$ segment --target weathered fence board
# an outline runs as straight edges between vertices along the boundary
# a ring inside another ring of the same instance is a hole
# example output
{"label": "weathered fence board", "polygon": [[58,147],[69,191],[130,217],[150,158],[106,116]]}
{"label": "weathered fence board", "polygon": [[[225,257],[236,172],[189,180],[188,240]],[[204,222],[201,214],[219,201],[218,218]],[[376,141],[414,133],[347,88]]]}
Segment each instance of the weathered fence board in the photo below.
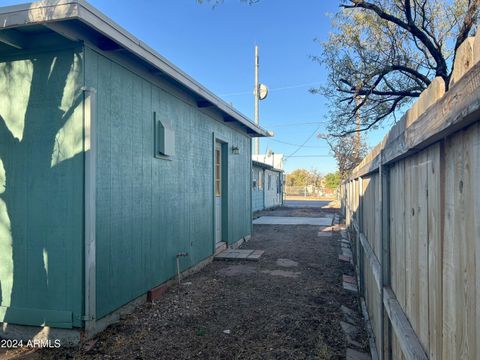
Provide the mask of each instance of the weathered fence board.
{"label": "weathered fence board", "polygon": [[343,203],[346,207],[347,224],[354,233],[355,244],[358,248],[355,259],[361,285],[360,290],[365,299],[379,355],[389,359],[435,359],[448,360],[480,358],[480,64],[472,65],[473,59],[480,59],[480,34],[476,41],[468,39],[462,48],[465,54],[454,63],[457,68],[450,89],[446,94],[439,82],[427,90],[415,105],[353,172],[352,176],[342,187]]}
{"label": "weathered fence board", "polygon": [[429,355],[431,359],[441,359],[442,347],[442,240],[441,234],[442,228],[442,202],[441,198],[442,190],[442,185],[441,180],[443,172],[441,161],[442,146],[438,143],[428,148],[428,177],[427,182],[428,196],[428,247],[427,251],[428,257],[428,293],[429,301],[428,305],[429,331]]}

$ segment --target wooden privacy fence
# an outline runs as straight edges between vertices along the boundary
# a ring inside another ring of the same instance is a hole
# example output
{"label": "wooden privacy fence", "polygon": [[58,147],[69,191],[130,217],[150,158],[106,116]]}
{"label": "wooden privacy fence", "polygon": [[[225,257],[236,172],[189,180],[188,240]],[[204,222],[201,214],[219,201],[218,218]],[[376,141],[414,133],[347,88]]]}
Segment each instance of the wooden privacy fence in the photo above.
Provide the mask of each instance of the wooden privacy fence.
{"label": "wooden privacy fence", "polygon": [[363,161],[354,171],[350,179],[342,184],[341,195],[342,205],[353,242],[353,250],[361,295],[365,301],[373,331],[378,357],[389,359],[480,359],[480,62],[480,33],[474,38],[468,38],[458,50],[450,90],[446,92],[441,79],[435,79],[401,120],[390,131],[384,139]]}

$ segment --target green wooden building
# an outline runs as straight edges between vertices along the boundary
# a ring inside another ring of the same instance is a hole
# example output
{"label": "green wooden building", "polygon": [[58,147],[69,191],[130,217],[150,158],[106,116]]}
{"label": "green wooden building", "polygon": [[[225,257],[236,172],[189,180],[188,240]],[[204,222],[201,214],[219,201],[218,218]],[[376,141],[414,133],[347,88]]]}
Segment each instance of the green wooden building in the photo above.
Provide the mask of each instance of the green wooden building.
{"label": "green wooden building", "polygon": [[263,162],[253,160],[252,163],[252,211],[254,212],[277,207],[283,205],[284,171]]}
{"label": "green wooden building", "polygon": [[181,272],[208,261],[220,243],[232,245],[251,235],[251,138],[269,135],[155,52],[88,4],[80,0],[48,1],[0,8],[0,319],[3,331],[13,324],[94,331],[118,310],[176,275],[176,258],[179,253],[187,253],[180,258]]}

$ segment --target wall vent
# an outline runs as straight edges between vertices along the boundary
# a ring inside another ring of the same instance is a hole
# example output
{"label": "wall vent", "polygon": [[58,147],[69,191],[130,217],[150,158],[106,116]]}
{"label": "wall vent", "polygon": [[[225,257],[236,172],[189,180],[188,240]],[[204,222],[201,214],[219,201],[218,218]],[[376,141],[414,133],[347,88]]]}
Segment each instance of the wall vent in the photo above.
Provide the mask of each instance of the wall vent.
{"label": "wall vent", "polygon": [[161,121],[158,117],[156,113],[154,113],[155,137],[155,156],[160,158],[174,156],[175,154],[175,132],[165,121]]}

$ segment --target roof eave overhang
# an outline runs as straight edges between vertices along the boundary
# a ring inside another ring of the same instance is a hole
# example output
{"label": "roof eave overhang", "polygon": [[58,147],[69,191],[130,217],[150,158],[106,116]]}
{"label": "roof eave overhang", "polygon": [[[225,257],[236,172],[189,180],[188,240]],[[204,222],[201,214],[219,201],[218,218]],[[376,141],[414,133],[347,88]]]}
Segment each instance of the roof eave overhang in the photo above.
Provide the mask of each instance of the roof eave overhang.
{"label": "roof eave overhang", "polygon": [[236,110],[171,63],[147,45],[141,41],[83,0],[45,0],[43,1],[0,8],[0,29],[17,28],[30,25],[42,24],[46,25],[71,20],[78,20],[144,61],[167,77],[182,85],[197,96],[202,102],[216,108],[220,111],[227,122],[237,122],[243,130],[251,137],[266,137],[270,136],[269,132],[251,122],[247,117]]}
{"label": "roof eave overhang", "polygon": [[267,164],[254,160],[252,160],[252,165],[254,166],[263,168],[269,170],[277,172],[284,172],[284,170],[276,168],[271,165]]}

